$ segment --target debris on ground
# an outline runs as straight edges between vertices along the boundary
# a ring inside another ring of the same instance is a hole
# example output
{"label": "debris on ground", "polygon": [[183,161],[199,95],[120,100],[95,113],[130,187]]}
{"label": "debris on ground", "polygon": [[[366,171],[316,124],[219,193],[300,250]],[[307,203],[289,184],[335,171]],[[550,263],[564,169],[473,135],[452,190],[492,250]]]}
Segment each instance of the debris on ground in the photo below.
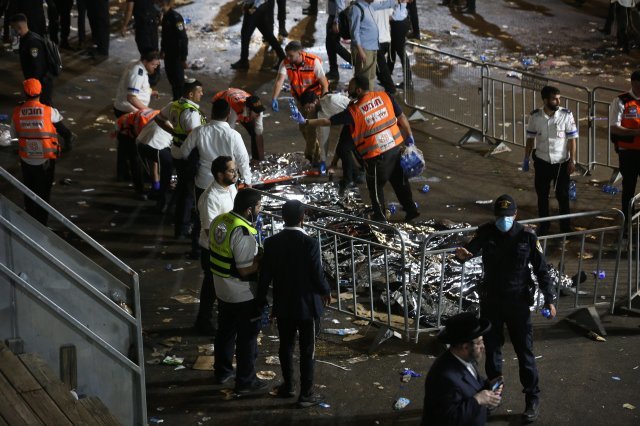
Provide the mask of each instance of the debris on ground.
{"label": "debris on ground", "polygon": [[409,406],[410,401],[409,399],[402,397],[398,399],[397,399],[394,404],[393,407],[395,410],[399,410],[404,409],[408,404]]}

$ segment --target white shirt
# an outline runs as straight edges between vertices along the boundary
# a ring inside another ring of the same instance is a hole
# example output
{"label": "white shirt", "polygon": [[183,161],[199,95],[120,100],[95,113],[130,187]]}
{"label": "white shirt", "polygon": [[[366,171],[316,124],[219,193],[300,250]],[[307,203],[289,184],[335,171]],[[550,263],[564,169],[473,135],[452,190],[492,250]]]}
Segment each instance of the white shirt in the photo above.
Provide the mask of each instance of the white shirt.
{"label": "white shirt", "polygon": [[[334,115],[344,111],[348,106],[351,100],[346,96],[339,93],[332,93],[322,96],[319,100],[321,109],[318,113],[318,118],[329,118]],[[319,127],[320,133],[320,145],[322,148],[322,153],[323,161],[327,162],[329,143],[329,139],[331,127],[329,126]]]}
{"label": "white shirt", "polygon": [[237,193],[237,189],[235,185],[224,188],[214,180],[201,195],[197,202],[197,206],[201,224],[201,231],[199,239],[200,246],[209,250],[210,240],[209,235],[211,223],[216,216],[232,211],[235,197]]}
{"label": "white shirt", "polygon": [[545,113],[543,108],[537,109],[530,115],[526,131],[527,138],[535,138],[535,156],[551,164],[563,163],[569,159],[568,144],[568,139],[578,139],[578,132],[573,115],[568,109],[560,107],[551,117]]}
{"label": "white shirt", "polygon": [[180,150],[178,158],[187,158],[193,149],[197,148],[199,155],[198,170],[195,179],[195,185],[199,188],[207,188],[214,179],[210,169],[213,160],[222,155],[229,156],[235,161],[239,169],[243,181],[247,184],[251,185],[251,172],[249,164],[249,156],[241,136],[236,130],[232,129],[226,121],[222,121],[212,120],[212,121],[193,130],[186,139]]}
{"label": "white shirt", "polygon": [[478,379],[477,372],[473,364],[462,359],[452,352],[452,355],[462,363],[465,367],[472,375],[472,376],[476,378],[476,380]]}
{"label": "white shirt", "polygon": [[[248,301],[254,299],[257,287],[257,282],[242,281],[234,277],[224,278],[213,273],[214,284],[217,297],[221,300],[228,303],[238,303]],[[258,245],[254,235],[245,235],[242,229],[236,228],[232,233],[230,239],[230,243],[237,268],[245,268],[249,267],[253,264],[253,260],[258,251]]]}
{"label": "white shirt", "polygon": [[[28,158],[20,157],[20,160],[29,165],[37,166],[45,163],[49,159],[41,158],[36,159],[32,158]],[[51,107],[51,123],[57,123],[63,120],[63,117],[56,108]],[[10,128],[10,134],[12,138],[17,138],[17,134],[13,120],[12,120]],[[60,139],[60,136],[57,138]]]}
{"label": "white shirt", "polygon": [[[263,113],[260,113],[258,117],[254,120],[254,128],[256,135],[263,135]],[[232,129],[235,129],[236,124],[238,121],[238,116],[234,109],[230,109],[230,113],[227,121]],[[249,116],[251,112],[248,108],[245,107],[244,115]]]}
{"label": "white shirt", "polygon": [[[196,110],[188,109],[183,110],[181,114],[178,115],[171,111],[173,102],[171,102],[162,108],[159,114],[161,119],[169,120],[174,127],[178,127],[178,124],[187,131],[191,131],[201,125],[202,121],[202,114]],[[171,145],[171,154],[173,158],[178,159],[183,158],[180,154],[180,148],[176,145]],[[195,107],[199,107],[197,104],[187,99],[184,99],[190,104],[194,105]]]}
{"label": "white shirt", "polygon": [[[612,106],[611,108],[609,120],[610,120],[610,125],[614,125],[621,126],[621,122],[623,117],[624,109],[624,105],[620,97],[616,97],[612,102]],[[636,100],[640,98],[634,94],[632,90],[629,90],[628,94]]]}
{"label": "white shirt", "polygon": [[[314,59],[314,76],[318,79],[325,76],[324,70],[321,62],[319,58]],[[278,72],[279,75],[287,75],[287,71],[285,66],[284,65],[284,61],[281,61],[280,66]]]}
{"label": "white shirt", "polygon": [[141,61],[137,61],[128,65],[125,69],[118,84],[116,96],[114,103],[114,108],[120,111],[127,112],[134,112],[138,109],[126,100],[128,94],[134,95],[147,107],[150,102],[152,90],[149,83],[147,70]]}
{"label": "white shirt", "polygon": [[618,3],[622,6],[629,8],[631,8],[635,7],[636,3],[636,0],[617,0],[617,4]]}
{"label": "white shirt", "polygon": [[[395,9],[383,9],[375,10],[374,17],[378,30],[379,43],[387,43],[391,41],[390,28],[390,18],[394,10]],[[375,2],[380,3],[385,0],[375,0]]]}
{"label": "white shirt", "polygon": [[153,119],[142,130],[136,139],[137,142],[148,146],[155,149],[160,150],[171,147],[173,138],[171,134],[162,129]]}

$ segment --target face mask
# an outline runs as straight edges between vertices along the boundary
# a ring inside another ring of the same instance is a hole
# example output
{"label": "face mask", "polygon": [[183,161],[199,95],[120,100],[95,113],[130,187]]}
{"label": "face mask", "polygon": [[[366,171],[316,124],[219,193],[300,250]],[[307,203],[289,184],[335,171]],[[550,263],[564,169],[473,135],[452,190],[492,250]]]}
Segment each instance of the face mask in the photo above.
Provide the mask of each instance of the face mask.
{"label": "face mask", "polygon": [[513,224],[515,217],[513,216],[503,216],[498,218],[497,217],[495,224],[498,229],[502,232],[506,232],[510,230],[513,225]]}

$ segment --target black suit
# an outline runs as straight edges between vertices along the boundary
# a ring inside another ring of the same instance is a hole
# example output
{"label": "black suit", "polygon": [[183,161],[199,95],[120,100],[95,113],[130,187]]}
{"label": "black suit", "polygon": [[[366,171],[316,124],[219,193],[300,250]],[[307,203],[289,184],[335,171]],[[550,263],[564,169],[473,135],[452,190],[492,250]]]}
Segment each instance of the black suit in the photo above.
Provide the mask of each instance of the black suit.
{"label": "black suit", "polygon": [[485,425],[487,416],[487,408],[479,405],[473,396],[482,390],[489,388],[486,380],[480,376],[476,379],[471,373],[451,352],[447,351],[434,362],[426,378],[422,425],[438,426],[443,425]]}
{"label": "black suit", "polygon": [[294,228],[287,228],[264,241],[264,256],[261,263],[262,267],[260,273],[257,298],[258,306],[264,306],[269,285],[273,282],[273,314],[277,319],[280,338],[279,355],[285,387],[292,389],[292,358],[295,345],[296,332],[299,332],[301,388],[301,394],[306,396],[313,393],[313,381],[315,325],[323,311],[322,297],[330,294],[330,288],[324,276],[321,260],[320,248],[317,240]]}

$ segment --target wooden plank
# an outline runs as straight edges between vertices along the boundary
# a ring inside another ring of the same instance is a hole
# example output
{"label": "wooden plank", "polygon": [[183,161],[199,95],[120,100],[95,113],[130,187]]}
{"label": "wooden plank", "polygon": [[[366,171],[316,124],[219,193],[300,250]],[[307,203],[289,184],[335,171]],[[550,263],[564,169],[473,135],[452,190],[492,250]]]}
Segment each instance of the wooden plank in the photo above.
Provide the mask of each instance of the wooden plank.
{"label": "wooden plank", "polygon": [[45,424],[55,426],[72,426],[71,422],[43,389],[38,389],[38,390],[21,393],[21,396],[34,412]]}
{"label": "wooden plank", "polygon": [[12,386],[2,373],[0,376],[0,414],[5,420],[9,424],[13,426],[30,425],[38,424],[39,425],[43,424],[31,411],[29,407]]}
{"label": "wooden plank", "polygon": [[0,370],[18,393],[33,391],[41,389],[41,387],[16,356],[2,343],[0,346]]}
{"label": "wooden plank", "polygon": [[72,396],[67,388],[58,379],[46,363],[38,356],[34,354],[23,354],[18,357],[33,376],[52,399],[71,421],[74,425],[90,425],[94,423],[93,419],[89,412]]}
{"label": "wooden plank", "polygon": [[90,412],[93,417],[95,424],[106,426],[110,426],[121,425],[108,411],[102,402],[98,398],[94,397],[88,397],[80,400],[80,404],[81,404]]}

